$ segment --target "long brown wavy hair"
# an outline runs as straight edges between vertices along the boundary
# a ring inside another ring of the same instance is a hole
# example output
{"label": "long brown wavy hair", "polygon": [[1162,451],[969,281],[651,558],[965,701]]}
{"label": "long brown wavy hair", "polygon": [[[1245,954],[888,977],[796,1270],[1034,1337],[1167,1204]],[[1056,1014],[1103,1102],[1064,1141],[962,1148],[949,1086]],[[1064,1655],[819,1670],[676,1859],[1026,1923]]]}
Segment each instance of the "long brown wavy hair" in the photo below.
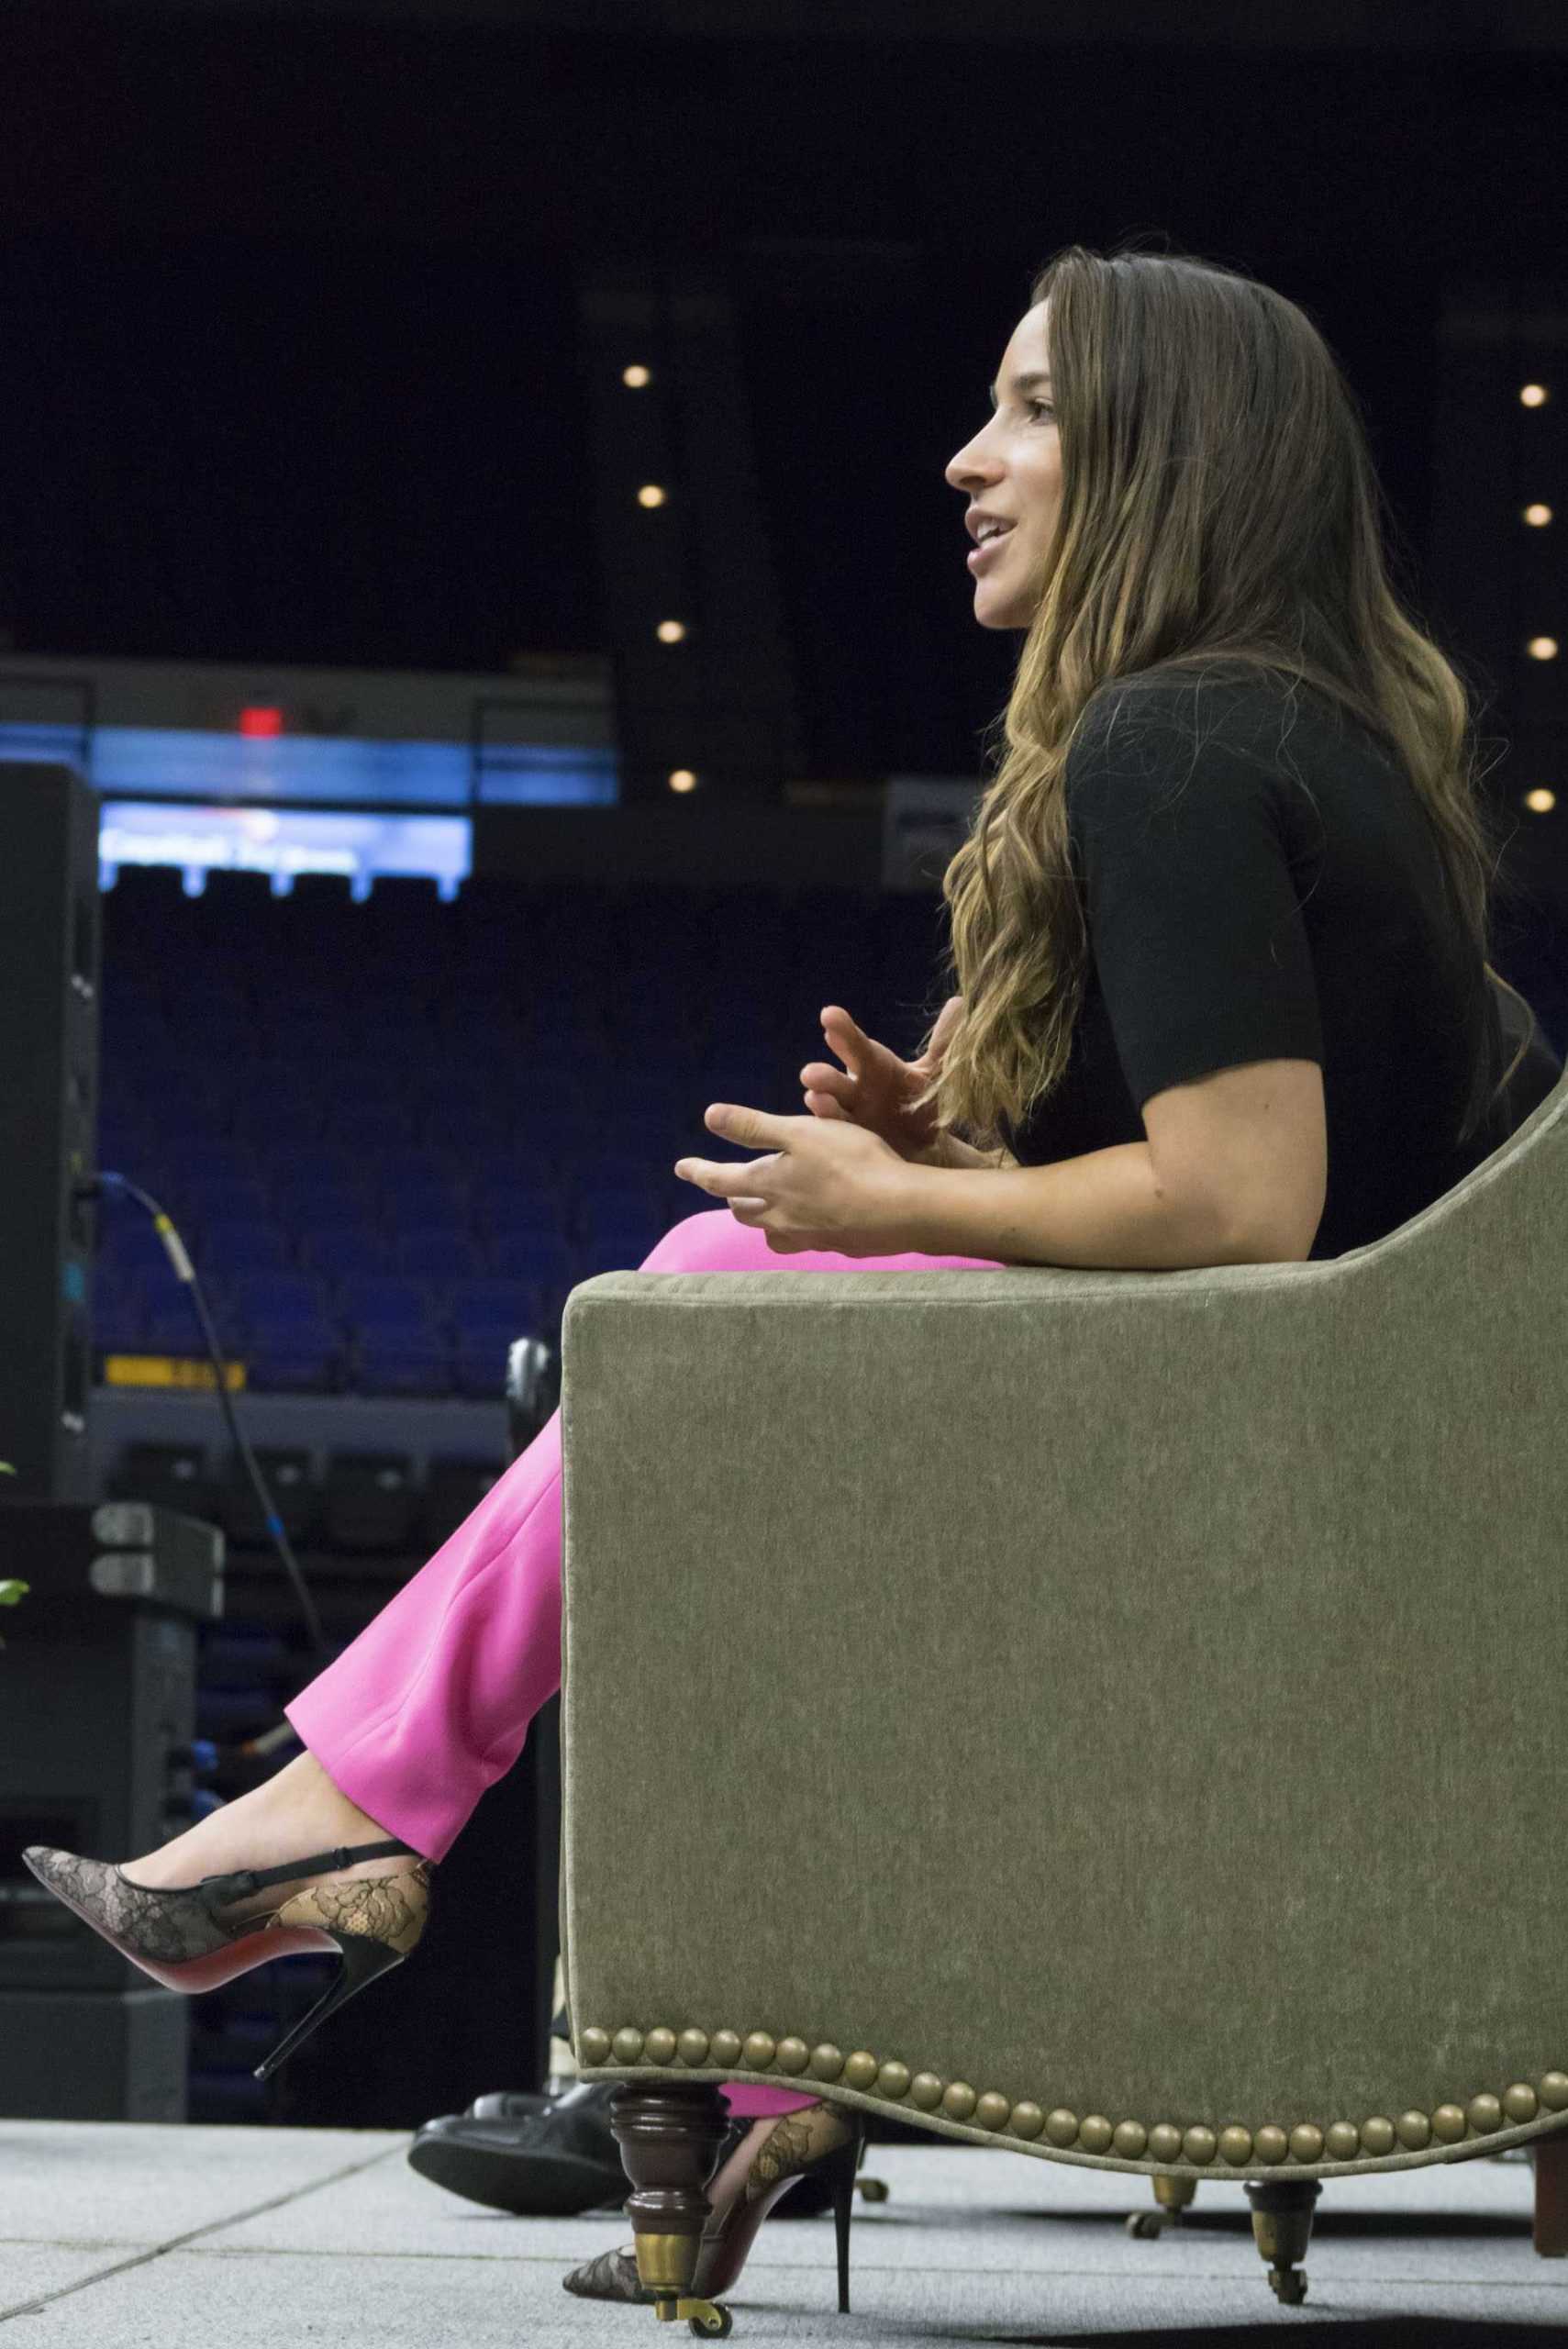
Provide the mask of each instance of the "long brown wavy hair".
{"label": "long brown wavy hair", "polygon": [[[1411,617],[1391,584],[1380,518],[1386,512],[1357,401],[1322,335],[1301,308],[1271,288],[1213,262],[1121,246],[1108,257],[1073,244],[1034,278],[1029,307],[1051,297],[1046,324],[1062,464],[1062,507],[1005,711],[985,734],[986,761],[1006,751],[942,882],[952,930],[940,992],[964,999],[936,1074],[917,1099],[987,1152],[999,1149],[1003,1115],[1016,1130],[1062,1083],[1083,997],[1089,946],[1080,888],[1070,861],[1064,769],[1095,695],[1115,680],[1191,673],[1195,689],[1220,665],[1240,662],[1321,691],[1373,731],[1409,774],[1436,831],[1456,910],[1487,976],[1523,1002],[1490,965],[1491,896],[1501,854],[1477,796],[1481,774],[1470,684]],[[1534,1036],[1533,1014],[1525,1043],[1494,1086],[1490,1021],[1484,1021],[1461,1142],[1475,1133]]]}

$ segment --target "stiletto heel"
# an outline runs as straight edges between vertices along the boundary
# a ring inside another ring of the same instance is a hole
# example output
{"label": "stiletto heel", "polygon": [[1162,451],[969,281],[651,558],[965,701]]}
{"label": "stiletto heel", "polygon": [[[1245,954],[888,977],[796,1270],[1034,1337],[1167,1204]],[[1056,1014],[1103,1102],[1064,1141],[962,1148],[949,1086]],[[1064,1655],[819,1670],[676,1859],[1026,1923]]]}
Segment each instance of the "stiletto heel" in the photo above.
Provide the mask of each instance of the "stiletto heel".
{"label": "stiletto heel", "polygon": [[364,1987],[404,1962],[405,1954],[369,1935],[344,1933],[331,1935],[340,1951],[342,1963],[331,1985],[264,2060],[253,2069],[255,2078],[266,2080],[318,2025]]}
{"label": "stiletto heel", "polygon": [[[863,2111],[836,2108],[852,2132],[829,2152],[811,2158],[791,2154],[789,2125],[797,2116],[780,2116],[781,2136],[771,2137],[754,2161],[749,2180],[734,2195],[720,2218],[711,2218],[701,2237],[690,2292],[694,2297],[713,2299],[736,2284],[756,2235],[771,2210],[799,2176],[826,2176],[832,2183],[840,2313],[850,2313],[849,2275],[851,2222],[856,2176],[865,2148],[867,2119]],[[658,2299],[654,2288],[641,2283],[633,2251],[605,2252],[562,2278],[564,2288],[580,2296],[647,2304]],[[714,2170],[716,2176],[746,2137],[754,2122],[735,2117]],[[761,2184],[761,2192],[750,2191],[754,2182]]]}
{"label": "stiletto heel", "polygon": [[[136,1885],[117,1867],[50,1847],[29,1847],[22,1855],[31,1873],[83,1921],[153,1980],[187,1995],[200,1995],[277,1957],[308,1951],[335,1950],[342,1962],[333,1984],[258,2067],[254,2076],[266,2079],[328,2014],[412,1953],[422,1934],[428,1912],[430,1864],[398,1839],[318,1854],[274,1867],[207,1876],[193,1887],[166,1889]],[[220,1913],[268,1886],[285,1883],[301,1887],[275,1910],[237,1918]],[[411,1870],[367,1877],[345,1876],[344,1871],[367,1859],[402,1854],[417,1859]]]}
{"label": "stiletto heel", "polygon": [[797,2176],[809,2173],[830,2179],[833,2192],[839,2312],[849,2313],[850,2234],[856,2174],[863,2152],[867,2123],[865,2113],[839,2107],[837,2111],[851,2125],[851,2134],[832,2150],[813,2159],[795,2159],[781,2168],[761,2194],[750,2199],[744,2189],[735,2197],[720,2221],[705,2231],[692,2288],[694,2295],[712,2299],[731,2288],[740,2276],[753,2240],[773,2205]]}
{"label": "stiletto heel", "polygon": [[851,2313],[849,2291],[850,2232],[856,2172],[864,2139],[863,2118],[854,2134],[831,2154],[824,2166],[831,2172],[834,2200],[834,2215],[838,2272],[839,2312]]}

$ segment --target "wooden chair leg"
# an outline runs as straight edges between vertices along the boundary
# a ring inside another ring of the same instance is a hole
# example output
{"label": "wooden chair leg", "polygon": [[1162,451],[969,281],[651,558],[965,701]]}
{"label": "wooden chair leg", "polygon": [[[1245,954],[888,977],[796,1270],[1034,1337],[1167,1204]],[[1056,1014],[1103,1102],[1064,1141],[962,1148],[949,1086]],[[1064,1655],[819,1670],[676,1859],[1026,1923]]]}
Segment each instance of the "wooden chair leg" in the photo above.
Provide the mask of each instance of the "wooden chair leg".
{"label": "wooden chair leg", "polygon": [[691,2293],[702,2232],[710,2214],[705,2188],[717,2165],[728,2126],[728,2109],[717,2087],[708,2083],[624,2085],[615,2093],[608,2115],[633,2191],[624,2207],[634,2227],[639,2278],[656,2292],[655,2314],[661,2321],[688,2319],[692,2332],[722,2339],[732,2330],[729,2311]]}
{"label": "wooden chair leg", "polygon": [[1560,2129],[1533,2141],[1534,2185],[1533,2245],[1537,2254],[1545,2257],[1568,2256],[1568,2130]]}

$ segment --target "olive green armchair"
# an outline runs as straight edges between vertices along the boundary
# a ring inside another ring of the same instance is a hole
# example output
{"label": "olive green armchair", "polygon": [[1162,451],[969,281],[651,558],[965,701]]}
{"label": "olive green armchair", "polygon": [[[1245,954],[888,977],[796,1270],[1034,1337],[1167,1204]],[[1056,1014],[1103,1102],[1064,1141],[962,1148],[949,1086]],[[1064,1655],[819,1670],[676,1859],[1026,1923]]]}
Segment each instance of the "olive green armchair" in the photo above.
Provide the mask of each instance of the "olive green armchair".
{"label": "olive green armchair", "polygon": [[1568,2252],[1568,1082],[1559,1081],[1511,1139],[1452,1191],[1380,1241],[1329,1261],[1153,1273],[1046,1269],[599,1275],[573,1290],[564,1314],[561,1940],[579,2076],[625,2081],[614,2105],[642,2278],[695,2332],[728,2333],[730,2312],[689,2292],[729,2079],[791,2087],[953,2139],[1151,2180],[1130,2226],[1157,2228],[1208,2178],[1243,2182],[1275,2293],[1299,2301],[1314,2201],[1366,2176],[1534,2146],[1537,2252]]}

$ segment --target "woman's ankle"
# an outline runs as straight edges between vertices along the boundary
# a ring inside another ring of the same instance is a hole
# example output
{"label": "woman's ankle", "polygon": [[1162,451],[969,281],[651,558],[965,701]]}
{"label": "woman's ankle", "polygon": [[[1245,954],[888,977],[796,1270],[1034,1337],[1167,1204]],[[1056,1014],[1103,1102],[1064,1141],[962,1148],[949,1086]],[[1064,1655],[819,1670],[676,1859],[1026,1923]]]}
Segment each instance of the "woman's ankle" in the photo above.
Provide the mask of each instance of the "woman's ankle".
{"label": "woman's ankle", "polygon": [[360,1809],[338,1785],[314,1753],[307,1748],[264,1784],[277,1815],[318,1823],[322,1832],[331,1843],[350,1846],[389,1839],[389,1831]]}
{"label": "woman's ankle", "polygon": [[[224,1805],[153,1852],[123,1864],[131,1880],[150,1887],[170,1887],[195,1883],[204,1875],[272,1867],[333,1850],[396,1839],[351,1802],[308,1750],[243,1796]],[[379,1861],[355,1864],[370,1872],[391,1865],[392,1854]]]}

